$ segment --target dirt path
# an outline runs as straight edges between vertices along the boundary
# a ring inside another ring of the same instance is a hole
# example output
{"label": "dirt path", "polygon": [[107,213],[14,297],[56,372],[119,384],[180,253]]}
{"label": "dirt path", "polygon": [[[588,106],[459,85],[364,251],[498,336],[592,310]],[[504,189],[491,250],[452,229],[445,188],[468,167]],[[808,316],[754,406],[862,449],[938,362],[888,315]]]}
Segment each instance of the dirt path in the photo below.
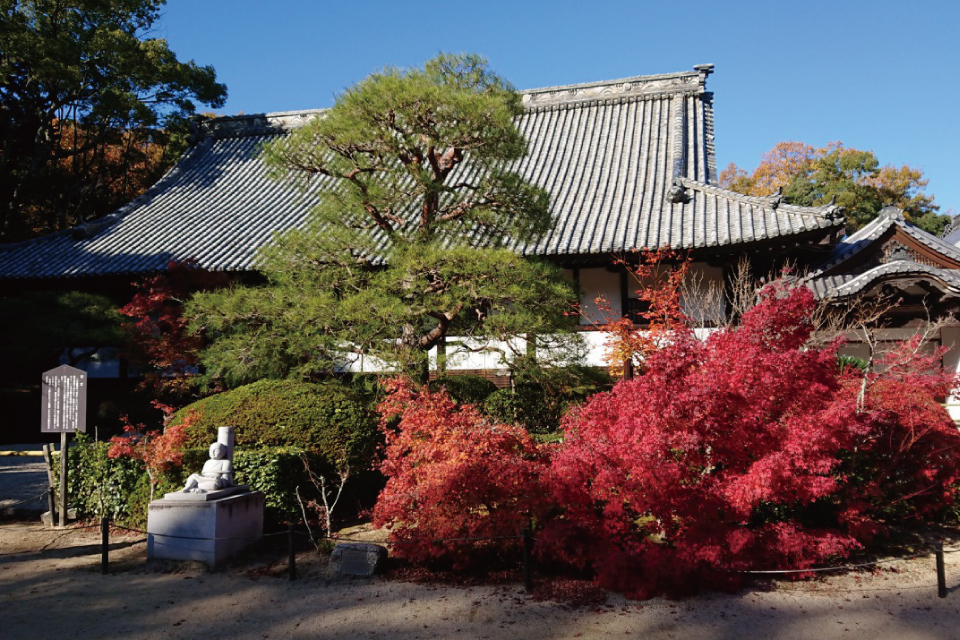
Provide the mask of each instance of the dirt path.
{"label": "dirt path", "polygon": [[[45,464],[42,457],[30,456],[17,456],[1,455],[0,460],[0,514],[25,513],[39,513],[47,509],[45,494],[48,484]],[[28,451],[39,454],[42,444],[34,445],[1,445],[0,449],[7,451]]]}
{"label": "dirt path", "polygon": [[954,588],[945,600],[937,597],[933,558],[902,561],[877,574],[858,574],[809,583],[780,583],[768,590],[745,591],[735,595],[711,595],[678,602],[658,599],[637,604],[612,595],[604,605],[591,609],[574,609],[555,603],[533,601],[519,586],[456,588],[412,584],[378,579],[328,579],[316,553],[299,554],[299,580],[287,581],[283,553],[266,560],[261,556],[248,557],[212,574],[197,567],[147,568],[142,538],[112,537],[111,574],[100,575],[99,534],[93,530],[50,530],[30,522],[0,523],[0,635],[5,640],[128,638],[132,640],[176,639],[228,639],[232,640],[388,638],[392,640],[423,638],[485,638],[509,640],[616,637],[707,639],[816,639],[837,638],[960,639],[960,553],[947,555],[948,586]]}

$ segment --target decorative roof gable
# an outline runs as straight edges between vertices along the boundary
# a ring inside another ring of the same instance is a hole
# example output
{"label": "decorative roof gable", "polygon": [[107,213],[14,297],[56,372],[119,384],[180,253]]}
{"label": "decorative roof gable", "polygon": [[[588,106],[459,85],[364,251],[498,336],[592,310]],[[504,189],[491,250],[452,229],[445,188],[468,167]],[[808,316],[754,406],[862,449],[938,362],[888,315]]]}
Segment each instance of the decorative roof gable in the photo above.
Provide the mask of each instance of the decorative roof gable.
{"label": "decorative roof gable", "polygon": [[881,211],[878,217],[836,245],[830,257],[805,280],[820,298],[843,298],[868,292],[875,287],[885,284],[892,286],[913,284],[922,281],[950,296],[960,295],[960,250],[947,242],[909,223],[897,207],[887,207]]}

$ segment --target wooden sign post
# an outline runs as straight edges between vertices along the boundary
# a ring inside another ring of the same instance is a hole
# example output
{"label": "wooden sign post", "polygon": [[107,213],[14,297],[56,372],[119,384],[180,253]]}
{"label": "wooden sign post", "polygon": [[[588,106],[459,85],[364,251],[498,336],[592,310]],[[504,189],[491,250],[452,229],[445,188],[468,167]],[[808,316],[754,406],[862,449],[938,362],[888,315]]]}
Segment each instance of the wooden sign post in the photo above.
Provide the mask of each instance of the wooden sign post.
{"label": "wooden sign post", "polygon": [[[59,509],[59,526],[66,527],[67,515],[67,503],[68,435],[72,432],[86,432],[86,408],[87,376],[86,372],[66,365],[42,373],[41,433],[61,433]],[[54,516],[51,512],[51,523]]]}

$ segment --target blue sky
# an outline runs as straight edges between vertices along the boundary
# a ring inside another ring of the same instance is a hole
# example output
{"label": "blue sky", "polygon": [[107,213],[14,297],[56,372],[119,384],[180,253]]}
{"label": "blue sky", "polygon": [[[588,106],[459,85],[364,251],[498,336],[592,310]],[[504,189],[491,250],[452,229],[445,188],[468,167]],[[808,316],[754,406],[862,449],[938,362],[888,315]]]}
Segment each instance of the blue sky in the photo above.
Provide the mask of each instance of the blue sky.
{"label": "blue sky", "polygon": [[218,114],[255,113],[331,106],[334,95],[380,67],[419,65],[441,51],[479,53],[488,59],[492,68],[521,89],[689,70],[701,63],[716,64],[707,86],[715,95],[717,160],[721,168],[731,161],[751,170],[778,141],[796,140],[819,146],[838,139],[850,147],[873,150],[883,164],[908,165],[923,169],[942,212],[960,213],[960,3],[955,0],[906,1],[875,0],[706,2],[701,0],[647,2],[493,1],[488,2],[272,0],[170,0],[153,35],[166,38],[180,58],[213,65],[230,92],[227,104]]}

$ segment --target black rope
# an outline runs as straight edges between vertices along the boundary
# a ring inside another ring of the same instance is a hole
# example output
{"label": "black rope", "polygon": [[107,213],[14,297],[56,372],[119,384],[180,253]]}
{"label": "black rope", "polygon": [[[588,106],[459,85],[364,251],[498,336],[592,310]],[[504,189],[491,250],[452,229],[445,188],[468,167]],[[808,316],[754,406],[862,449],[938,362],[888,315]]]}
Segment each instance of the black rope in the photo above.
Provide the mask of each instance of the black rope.
{"label": "black rope", "polygon": [[767,575],[772,574],[786,574],[810,572],[814,573],[836,571],[878,566],[884,564],[926,557],[927,554],[893,558],[865,563],[848,564],[829,567],[822,567],[802,569],[766,570],[754,570],[730,571],[734,573]]}
{"label": "black rope", "polygon": [[[848,571],[926,557],[930,552],[923,554],[889,558],[865,563],[850,563],[836,566],[795,569],[761,570],[730,570],[727,572],[753,575],[782,575],[800,573],[820,573],[836,571]],[[524,539],[522,535],[493,536],[485,537],[469,537],[375,541],[327,535],[322,538],[340,542],[344,542],[386,545],[421,544],[440,544],[450,542],[471,542]],[[290,531],[283,531],[263,534],[259,536],[225,537],[214,538],[155,533],[151,534],[145,531],[115,524],[111,524],[113,528],[142,535],[153,535],[155,544],[164,544],[155,538],[178,540],[211,541],[246,540],[254,540],[263,538],[289,535]],[[73,525],[70,530],[78,530],[100,528],[99,524],[91,525]],[[308,531],[296,530],[292,533],[303,536],[314,537]],[[944,550],[944,553],[959,553],[960,548]]]}
{"label": "black rope", "polygon": [[484,541],[522,539],[522,535],[512,535],[508,536],[474,537],[450,538],[424,539],[394,540],[373,541],[351,538],[344,538],[336,536],[324,536],[328,539],[336,541],[354,542],[380,544],[392,544],[396,545],[407,544],[422,544],[426,543],[433,544],[449,542],[461,542]]}
{"label": "black rope", "polygon": [[47,495],[47,491],[35,497],[30,498],[16,502],[12,504],[4,504],[1,508],[11,508],[45,498]]}

